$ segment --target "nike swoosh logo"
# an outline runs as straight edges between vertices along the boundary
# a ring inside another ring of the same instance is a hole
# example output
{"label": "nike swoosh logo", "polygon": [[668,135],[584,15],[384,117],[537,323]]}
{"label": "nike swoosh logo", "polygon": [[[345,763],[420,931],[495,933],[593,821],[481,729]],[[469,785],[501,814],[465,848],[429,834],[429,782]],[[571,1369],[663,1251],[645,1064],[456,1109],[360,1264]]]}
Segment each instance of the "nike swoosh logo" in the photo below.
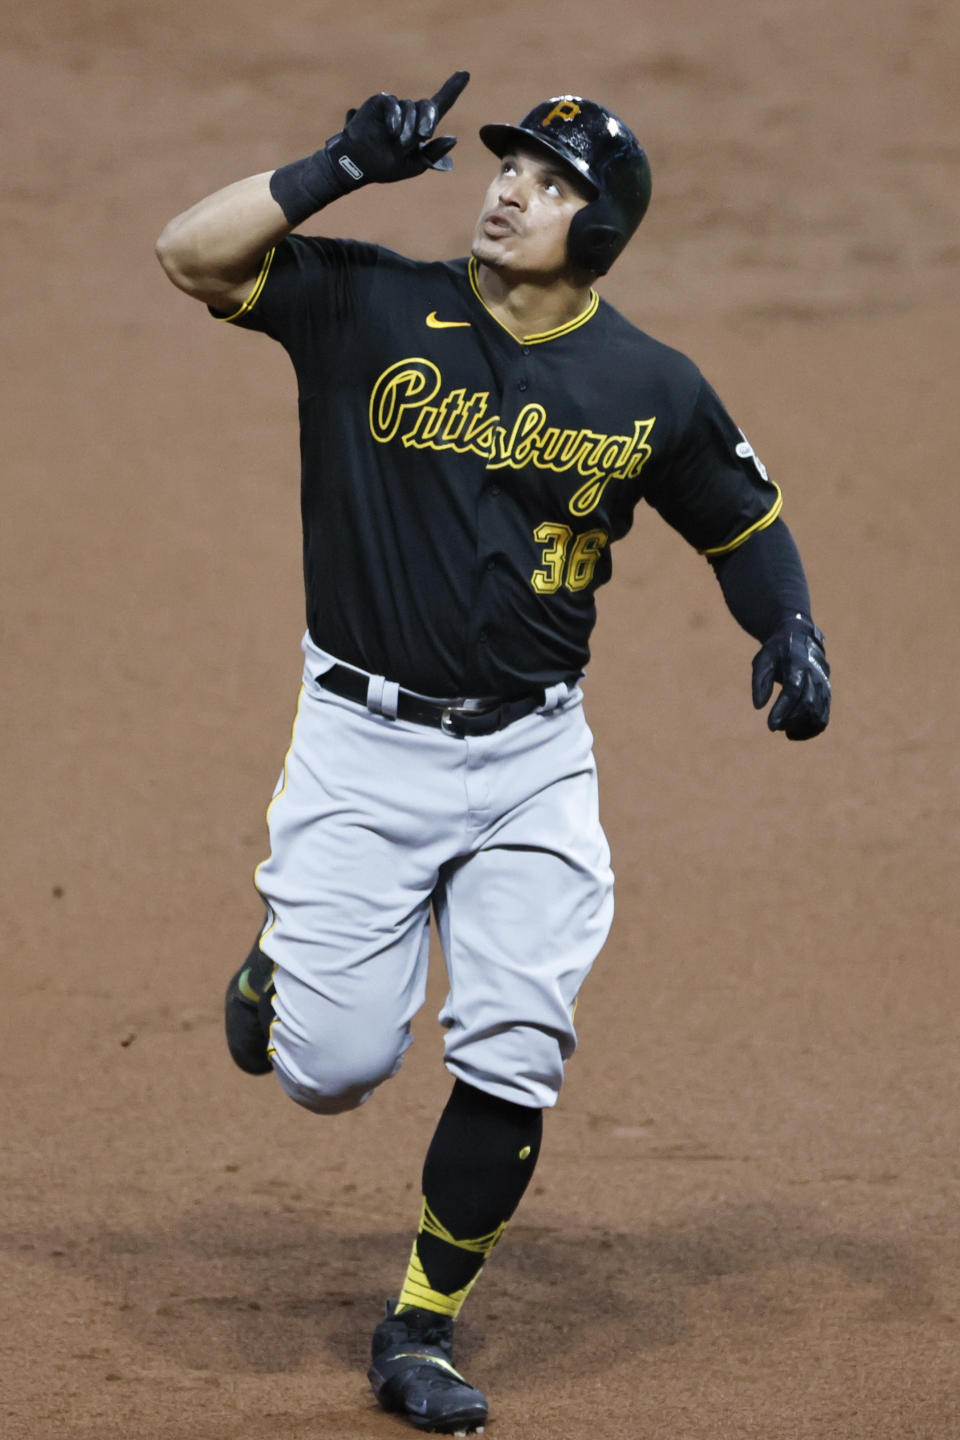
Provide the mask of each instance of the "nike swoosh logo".
{"label": "nike swoosh logo", "polygon": [[258,992],[254,990],[249,980],[250,972],[249,967],[244,969],[238,980],[238,990],[244,999],[255,1004],[259,1003],[261,997]]}
{"label": "nike swoosh logo", "polygon": [[462,1375],[447,1360],[432,1354],[420,1352],[401,1352],[387,1354],[383,1359],[391,1361],[402,1359],[416,1359],[440,1367],[459,1380],[467,1384]]}
{"label": "nike swoosh logo", "polygon": [[471,322],[450,321],[446,321],[438,319],[436,311],[429,314],[426,318],[426,323],[427,327],[437,329],[470,327]]}

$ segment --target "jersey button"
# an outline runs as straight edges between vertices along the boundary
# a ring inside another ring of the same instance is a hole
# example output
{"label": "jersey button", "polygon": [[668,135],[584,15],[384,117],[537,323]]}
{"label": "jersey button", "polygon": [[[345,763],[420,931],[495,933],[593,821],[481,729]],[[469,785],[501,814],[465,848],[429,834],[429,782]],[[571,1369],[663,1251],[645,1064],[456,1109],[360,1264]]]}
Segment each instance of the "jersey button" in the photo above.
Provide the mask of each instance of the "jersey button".
{"label": "jersey button", "polygon": [[526,379],[523,379],[518,382],[518,389],[522,392],[528,390],[528,383]]}
{"label": "jersey button", "polygon": [[501,495],[501,487],[496,484],[490,486],[490,494],[495,497]]}
{"label": "jersey button", "polygon": [[492,571],[497,568],[498,562],[495,557],[491,557],[487,560],[486,567],[488,571]]}
{"label": "jersey button", "polygon": [[526,356],[530,354],[530,347],[524,346],[521,353]]}
{"label": "jersey button", "polygon": [[486,628],[482,628],[479,632],[478,639],[480,643],[486,643],[488,639],[488,631]]}

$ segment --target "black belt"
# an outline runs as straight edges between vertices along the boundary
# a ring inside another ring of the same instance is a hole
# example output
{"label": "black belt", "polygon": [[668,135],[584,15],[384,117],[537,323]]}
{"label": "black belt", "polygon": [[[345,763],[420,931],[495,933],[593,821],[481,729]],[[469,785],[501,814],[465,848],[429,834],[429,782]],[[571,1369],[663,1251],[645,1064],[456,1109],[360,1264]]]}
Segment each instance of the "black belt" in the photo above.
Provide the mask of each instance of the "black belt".
{"label": "black belt", "polygon": [[[513,699],[486,698],[442,700],[435,701],[423,698],[401,689],[398,696],[397,718],[442,729],[447,733],[463,737],[492,734],[535,710],[545,703],[544,691]],[[366,706],[369,676],[338,664],[315,677],[319,685],[337,695]]]}

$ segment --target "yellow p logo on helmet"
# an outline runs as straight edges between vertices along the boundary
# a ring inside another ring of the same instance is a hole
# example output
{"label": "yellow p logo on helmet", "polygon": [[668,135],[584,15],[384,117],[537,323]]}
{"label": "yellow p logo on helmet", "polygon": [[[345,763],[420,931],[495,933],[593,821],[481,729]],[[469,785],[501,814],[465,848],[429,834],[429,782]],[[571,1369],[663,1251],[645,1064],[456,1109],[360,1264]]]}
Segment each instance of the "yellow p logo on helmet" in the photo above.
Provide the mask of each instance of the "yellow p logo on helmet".
{"label": "yellow p logo on helmet", "polygon": [[541,122],[542,127],[548,127],[554,119],[561,119],[565,121],[572,121],[580,112],[580,106],[571,100],[566,99],[560,101],[555,105]]}

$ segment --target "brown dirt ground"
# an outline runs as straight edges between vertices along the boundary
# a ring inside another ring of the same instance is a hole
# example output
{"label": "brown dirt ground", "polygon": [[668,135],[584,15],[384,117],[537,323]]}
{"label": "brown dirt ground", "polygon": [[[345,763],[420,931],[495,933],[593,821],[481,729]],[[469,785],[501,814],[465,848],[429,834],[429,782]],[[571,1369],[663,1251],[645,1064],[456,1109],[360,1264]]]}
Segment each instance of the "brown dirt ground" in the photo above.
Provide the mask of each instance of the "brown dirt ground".
{"label": "brown dirt ground", "polygon": [[692,0],[474,7],[306,3],[42,0],[0,18],[4,176],[3,781],[5,824],[0,1432],[27,1440],[384,1438],[402,1429],[373,1407],[363,1374],[368,1328],[405,1264],[423,1150],[447,1089],[437,1026],[438,974],[405,1071],[361,1113],[322,1123],[230,1067],[220,1035],[221,989],[258,923],[250,873],[264,846],[263,810],[286,742],[298,678],[300,625],[294,396],[286,359],[269,344],[219,328],[166,284],[151,253],[166,218],[216,186],[305,152],[334,128],[345,105],[382,86],[422,94],[459,65],[475,75],[457,110],[457,172],[345,201],[335,226],[422,256],[463,252],[489,164],[475,129],[560,89],[597,93],[632,120],[651,149],[657,185],[650,219],[604,289],[637,322],[696,356],[783,485],[836,671],[836,719],[823,740],[796,747],[768,735],[749,705],[750,642],[729,620],[708,570],[650,515],[620,548],[615,582],[604,595],[588,695],[620,888],[615,933],[583,996],[580,1045],[533,1190],[465,1314],[461,1358],[493,1398],[496,1440],[838,1440],[942,1440],[960,1427],[956,906],[957,545],[955,368],[960,342],[958,11],[916,0],[715,4]]}

